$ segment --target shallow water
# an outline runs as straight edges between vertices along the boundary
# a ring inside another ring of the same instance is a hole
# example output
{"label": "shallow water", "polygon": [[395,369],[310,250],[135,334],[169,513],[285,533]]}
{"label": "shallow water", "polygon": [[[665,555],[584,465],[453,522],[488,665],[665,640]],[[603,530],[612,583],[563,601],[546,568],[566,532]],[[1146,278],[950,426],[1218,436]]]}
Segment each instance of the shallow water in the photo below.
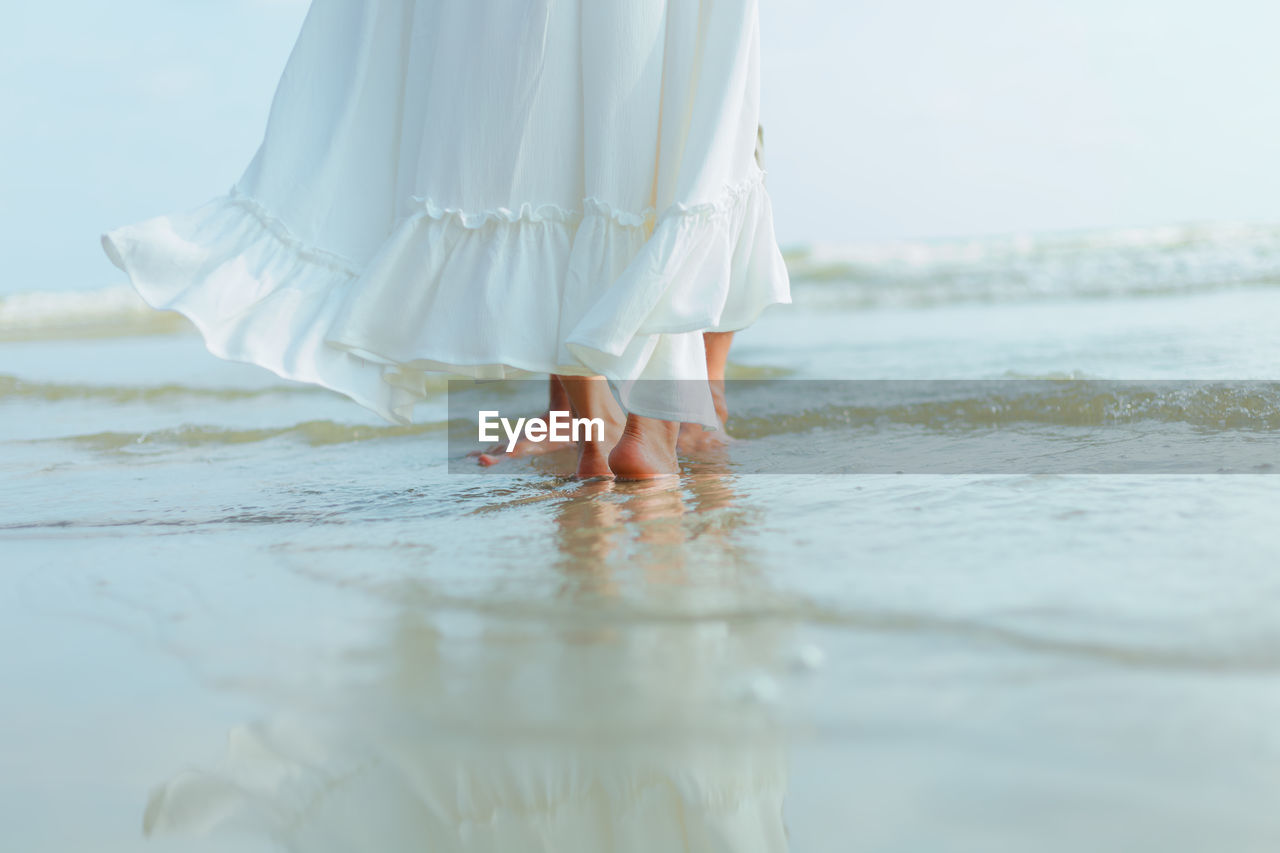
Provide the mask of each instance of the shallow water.
{"label": "shallow water", "polygon": [[[0,825],[12,850],[422,849],[528,849],[532,833],[556,849],[913,850],[1274,850],[1280,843],[1280,670],[1279,479],[1215,474],[927,475],[795,473],[841,470],[921,426],[902,416],[814,420],[742,396],[730,429],[746,437],[724,461],[687,463],[677,486],[574,484],[533,463],[504,464],[479,475],[450,474],[444,384],[412,428],[389,427],[341,398],[211,358],[191,335],[138,311],[117,291],[0,298],[0,684]],[[734,345],[735,375],[746,378],[1272,380],[1280,357],[1277,231],[1213,228],[793,253],[797,305],[768,315]],[[1132,440],[1195,448],[1271,439],[1274,401],[1255,401],[1254,420],[1137,416]],[[965,434],[1000,432],[1003,450],[1033,439],[1086,455],[1102,440],[1087,422],[978,421]],[[956,433],[937,432],[937,446],[956,453]]]}

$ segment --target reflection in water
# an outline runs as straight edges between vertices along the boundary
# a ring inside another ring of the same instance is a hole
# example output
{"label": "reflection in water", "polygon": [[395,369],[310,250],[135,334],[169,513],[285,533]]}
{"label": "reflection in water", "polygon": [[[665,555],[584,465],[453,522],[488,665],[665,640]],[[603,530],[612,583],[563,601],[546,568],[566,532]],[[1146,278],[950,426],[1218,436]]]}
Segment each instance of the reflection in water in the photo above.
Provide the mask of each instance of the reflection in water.
{"label": "reflection in water", "polygon": [[782,810],[786,783],[781,733],[774,712],[756,689],[779,658],[780,627],[735,615],[757,609],[770,594],[754,578],[749,554],[725,535],[751,520],[749,512],[736,505],[729,479],[705,468],[676,485],[579,484],[556,493],[556,567],[564,579],[559,596],[541,602],[486,596],[472,605],[432,594],[425,581],[410,580],[383,589],[394,624],[338,681],[342,686],[264,722],[236,729],[222,769],[183,773],[155,791],[144,818],[147,832],[204,832],[232,828],[267,837],[290,850],[625,851],[783,851],[787,846]]}

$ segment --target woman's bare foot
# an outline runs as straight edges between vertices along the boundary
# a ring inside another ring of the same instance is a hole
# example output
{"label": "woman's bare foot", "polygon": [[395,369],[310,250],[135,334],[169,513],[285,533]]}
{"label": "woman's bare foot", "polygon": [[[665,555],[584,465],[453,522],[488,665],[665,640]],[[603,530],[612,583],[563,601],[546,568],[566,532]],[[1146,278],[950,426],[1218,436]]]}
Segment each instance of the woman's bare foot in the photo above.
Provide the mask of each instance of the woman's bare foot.
{"label": "woman's bare foot", "polygon": [[722,449],[732,441],[731,437],[727,434],[722,425],[719,430],[711,430],[704,428],[701,424],[691,423],[682,423],[679,430],[677,445],[678,452],[683,455],[696,455]]}
{"label": "woman's bare foot", "polygon": [[[575,444],[571,441],[554,441],[549,439],[539,442],[532,441],[523,434],[508,451],[508,443],[501,441],[483,450],[471,451],[468,456],[476,458],[479,465],[487,467],[496,464],[505,458],[518,458],[541,455],[569,448]],[[549,423],[551,411],[571,411],[568,395],[558,377],[553,375],[549,380],[549,393],[548,410],[539,417]]]}
{"label": "woman's bare foot", "polygon": [[601,377],[579,377],[563,376],[559,378],[567,396],[574,418],[599,419],[604,423],[603,438],[589,430],[584,430],[584,437],[578,443],[578,462],[575,475],[578,479],[587,480],[613,476],[609,463],[609,451],[618,443],[624,431],[624,416],[605,380]]}
{"label": "woman's bare foot", "polygon": [[676,446],[681,425],[677,422],[661,420],[629,414],[620,439],[608,456],[608,466],[617,480],[645,480],[677,474]]}
{"label": "woman's bare foot", "polygon": [[[494,465],[504,459],[532,457],[569,449],[575,445],[572,441],[556,441],[549,438],[539,442],[532,441],[523,434],[509,450],[507,442],[500,442],[482,451],[471,451],[468,455],[477,459],[478,464],[486,467]],[[567,411],[567,409],[550,409],[538,418],[549,423],[552,411]]]}

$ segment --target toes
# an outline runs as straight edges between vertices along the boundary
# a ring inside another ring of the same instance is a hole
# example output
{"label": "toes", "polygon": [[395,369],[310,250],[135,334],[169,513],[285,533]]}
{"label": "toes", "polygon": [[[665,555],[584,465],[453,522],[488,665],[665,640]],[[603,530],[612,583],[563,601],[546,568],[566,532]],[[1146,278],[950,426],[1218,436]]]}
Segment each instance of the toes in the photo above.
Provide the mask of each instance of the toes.
{"label": "toes", "polygon": [[487,453],[479,453],[476,458],[479,465],[483,467],[489,467],[496,464],[500,461],[499,457],[492,456]]}

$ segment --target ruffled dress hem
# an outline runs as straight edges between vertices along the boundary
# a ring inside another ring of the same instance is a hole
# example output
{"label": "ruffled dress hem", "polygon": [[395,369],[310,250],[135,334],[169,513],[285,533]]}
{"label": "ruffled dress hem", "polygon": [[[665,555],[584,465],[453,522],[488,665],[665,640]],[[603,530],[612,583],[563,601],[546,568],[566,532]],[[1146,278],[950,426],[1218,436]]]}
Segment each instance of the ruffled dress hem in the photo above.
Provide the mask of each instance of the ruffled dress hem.
{"label": "ruffled dress hem", "polygon": [[578,212],[551,205],[469,212],[420,199],[365,265],[308,243],[256,200],[238,189],[191,212],[118,229],[101,238],[106,252],[151,307],[180,312],[194,324],[212,353],[224,359],[261,365],[283,378],[330,387],[395,423],[410,424],[414,405],[425,397],[424,375],[441,372],[485,380],[550,373],[605,375],[625,408],[640,415],[719,426],[707,394],[696,399],[632,380],[705,380],[699,331],[735,331],[751,324],[769,305],[790,302],[787,275],[775,238],[762,169],[710,202],[635,212],[617,210],[599,199],[587,198]]}

